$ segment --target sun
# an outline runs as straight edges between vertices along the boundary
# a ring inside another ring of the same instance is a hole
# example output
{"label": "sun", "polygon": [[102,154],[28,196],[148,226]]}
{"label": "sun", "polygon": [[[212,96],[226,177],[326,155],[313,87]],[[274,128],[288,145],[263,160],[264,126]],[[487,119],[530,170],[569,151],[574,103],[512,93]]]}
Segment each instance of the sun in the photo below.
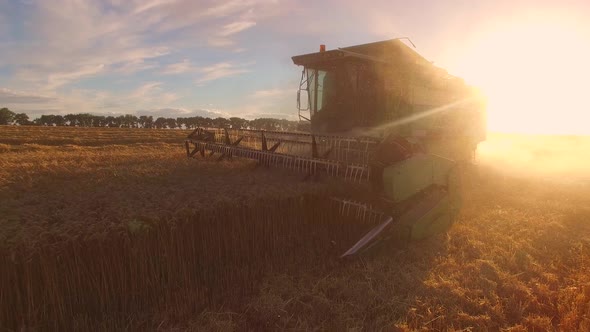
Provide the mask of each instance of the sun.
{"label": "sun", "polygon": [[488,98],[488,130],[492,132],[506,132],[534,134],[575,134],[590,135],[590,42],[588,27],[583,27],[570,22],[565,18],[552,19],[545,17],[538,17],[511,23],[500,23],[480,34],[477,41],[466,47],[458,57],[457,64],[459,75],[465,77],[468,82],[480,87]]}

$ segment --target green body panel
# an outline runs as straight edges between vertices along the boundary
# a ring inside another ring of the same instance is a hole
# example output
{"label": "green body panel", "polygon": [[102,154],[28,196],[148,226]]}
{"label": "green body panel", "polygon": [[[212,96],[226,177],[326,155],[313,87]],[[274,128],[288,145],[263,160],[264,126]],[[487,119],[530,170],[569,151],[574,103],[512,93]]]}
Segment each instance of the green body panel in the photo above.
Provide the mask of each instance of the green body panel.
{"label": "green body panel", "polygon": [[420,154],[385,168],[383,172],[383,178],[384,190],[387,197],[395,203],[402,202],[433,185],[448,186],[448,175],[450,170],[454,167],[455,163],[451,160],[436,155],[426,154]]}
{"label": "green body panel", "polygon": [[446,195],[430,210],[420,218],[416,220],[410,220],[406,223],[411,230],[410,235],[410,240],[419,240],[424,239],[438,233],[443,232],[451,226],[452,222],[452,218],[450,212],[450,197]]}
{"label": "green body panel", "polygon": [[448,175],[449,185],[445,194],[435,205],[427,209],[422,216],[416,219],[406,219],[402,218],[400,221],[405,228],[410,230],[410,239],[415,240],[420,240],[445,231],[451,227],[460,210],[462,202],[460,194],[458,190],[459,182],[458,168],[454,167]]}
{"label": "green body panel", "polygon": [[459,189],[459,168],[454,161],[437,155],[427,154],[421,154],[392,165],[384,169],[383,177],[385,193],[394,203],[401,203],[430,188],[432,192],[425,196],[399,219],[397,231],[411,240],[420,240],[445,231],[451,226],[461,206],[461,199]]}

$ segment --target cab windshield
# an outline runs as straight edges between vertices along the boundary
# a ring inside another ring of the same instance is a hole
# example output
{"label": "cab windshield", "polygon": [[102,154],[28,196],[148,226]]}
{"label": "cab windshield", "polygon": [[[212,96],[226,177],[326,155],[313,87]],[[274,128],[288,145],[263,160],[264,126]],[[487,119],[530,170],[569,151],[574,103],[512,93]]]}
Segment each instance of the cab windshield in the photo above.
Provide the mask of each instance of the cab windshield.
{"label": "cab windshield", "polygon": [[335,86],[333,80],[333,73],[329,71],[307,68],[306,70],[308,86],[309,108],[311,111],[312,115],[323,110],[330,99],[335,93]]}

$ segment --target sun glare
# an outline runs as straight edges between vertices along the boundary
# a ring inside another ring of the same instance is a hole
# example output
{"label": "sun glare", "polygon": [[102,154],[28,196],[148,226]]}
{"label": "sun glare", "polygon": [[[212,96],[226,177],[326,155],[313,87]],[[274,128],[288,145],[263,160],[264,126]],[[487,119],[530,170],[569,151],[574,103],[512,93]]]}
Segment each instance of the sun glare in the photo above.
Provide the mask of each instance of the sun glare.
{"label": "sun glare", "polygon": [[459,75],[465,77],[468,82],[480,87],[488,97],[488,130],[494,132],[503,132],[545,134],[579,134],[590,135],[590,103],[588,93],[590,78],[590,43],[588,32],[563,18],[559,20],[544,19],[526,20],[515,23],[502,23],[480,34],[476,42],[466,47],[462,55],[458,57],[456,67]]}

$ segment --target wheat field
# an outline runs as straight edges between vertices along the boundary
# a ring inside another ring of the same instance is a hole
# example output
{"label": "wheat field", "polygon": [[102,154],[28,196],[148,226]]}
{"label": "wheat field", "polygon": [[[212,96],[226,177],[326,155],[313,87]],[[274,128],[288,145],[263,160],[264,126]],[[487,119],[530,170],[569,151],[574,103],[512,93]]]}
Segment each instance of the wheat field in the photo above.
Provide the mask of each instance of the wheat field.
{"label": "wheat field", "polygon": [[[480,149],[486,153],[465,172],[463,180],[463,210],[450,232],[402,247],[388,247],[351,260],[340,260],[337,255],[363,232],[350,220],[344,220],[327,207],[324,193],[330,189],[329,181],[302,182],[300,175],[257,167],[254,162],[239,160],[217,162],[213,159],[186,159],[182,143],[187,132],[180,130],[1,126],[0,137],[0,330],[193,330],[230,331],[234,330],[471,331],[590,331],[590,189],[581,153],[587,145],[566,140],[550,146],[506,137],[494,138]],[[554,163],[567,157],[569,168]],[[548,173],[535,166],[552,164]]]}

